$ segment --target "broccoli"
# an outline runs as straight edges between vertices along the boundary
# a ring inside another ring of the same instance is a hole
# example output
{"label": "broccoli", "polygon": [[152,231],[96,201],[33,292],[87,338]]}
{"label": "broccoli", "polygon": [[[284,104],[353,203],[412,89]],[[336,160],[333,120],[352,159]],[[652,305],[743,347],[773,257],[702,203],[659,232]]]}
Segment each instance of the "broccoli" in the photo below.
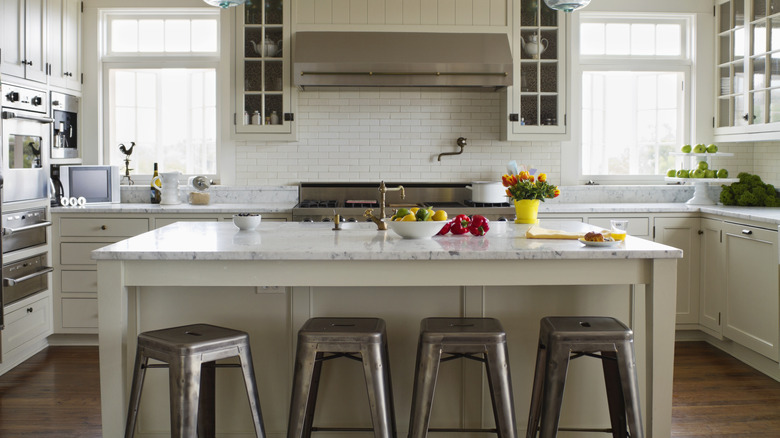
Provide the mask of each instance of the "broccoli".
{"label": "broccoli", "polygon": [[754,206],[765,206],[776,207],[780,206],[780,197],[772,184],[765,184],[758,175],[754,175],[744,172],[738,174],[739,182],[732,184],[729,186],[723,185],[719,200],[725,205]]}

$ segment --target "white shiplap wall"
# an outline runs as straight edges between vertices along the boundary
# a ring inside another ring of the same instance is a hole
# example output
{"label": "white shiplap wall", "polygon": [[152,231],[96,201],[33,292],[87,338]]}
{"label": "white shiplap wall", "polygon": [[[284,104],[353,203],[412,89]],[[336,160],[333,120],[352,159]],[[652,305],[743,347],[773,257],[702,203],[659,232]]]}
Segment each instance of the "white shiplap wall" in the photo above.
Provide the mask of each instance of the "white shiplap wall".
{"label": "white shiplap wall", "polygon": [[[307,91],[299,93],[297,118],[299,133],[297,142],[236,142],[236,185],[256,185],[295,184],[301,181],[369,181],[390,180],[444,182],[451,181],[498,180],[511,159],[534,166],[548,173],[552,182],[560,181],[560,142],[499,142],[500,105],[501,91],[481,91],[457,89],[435,90],[420,88],[407,89],[344,88],[324,91]],[[437,162],[438,153],[457,151],[456,138],[465,136],[469,141],[462,155],[446,156]]]}
{"label": "white shiplap wall", "polygon": [[471,26],[505,26],[507,22],[507,0],[296,0],[295,18],[298,25],[446,25]]}

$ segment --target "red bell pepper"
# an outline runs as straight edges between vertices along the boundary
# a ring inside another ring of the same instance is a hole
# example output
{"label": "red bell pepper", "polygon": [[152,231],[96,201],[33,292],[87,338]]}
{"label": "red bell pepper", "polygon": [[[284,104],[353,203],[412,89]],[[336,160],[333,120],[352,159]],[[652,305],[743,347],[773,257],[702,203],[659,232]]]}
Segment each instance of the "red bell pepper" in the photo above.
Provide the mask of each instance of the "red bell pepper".
{"label": "red bell pepper", "polygon": [[441,230],[436,234],[438,235],[445,235],[450,231],[451,227],[451,222],[446,222],[448,223],[445,223]]}
{"label": "red bell pepper", "polygon": [[453,234],[457,235],[461,235],[465,234],[469,232],[469,227],[472,220],[466,215],[461,214],[461,215],[456,216],[456,218],[451,222],[451,226],[450,230]]}
{"label": "red bell pepper", "polygon": [[479,236],[484,236],[489,230],[488,220],[484,216],[478,215],[474,215],[468,228],[468,230],[472,235]]}

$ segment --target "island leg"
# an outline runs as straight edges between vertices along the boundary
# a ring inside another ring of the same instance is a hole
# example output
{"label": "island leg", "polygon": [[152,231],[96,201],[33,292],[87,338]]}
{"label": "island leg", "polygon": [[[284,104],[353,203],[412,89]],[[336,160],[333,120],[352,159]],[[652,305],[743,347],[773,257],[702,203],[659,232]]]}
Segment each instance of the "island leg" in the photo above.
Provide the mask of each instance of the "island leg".
{"label": "island leg", "polygon": [[126,389],[127,352],[125,348],[127,332],[127,289],[124,284],[124,263],[119,261],[99,260],[98,265],[98,277],[99,347],[102,429],[103,437],[120,437],[124,435],[124,430],[127,398]]}
{"label": "island leg", "polygon": [[673,372],[676,306],[677,259],[653,259],[651,283],[646,285],[646,341],[648,406],[646,424],[647,438],[671,437]]}

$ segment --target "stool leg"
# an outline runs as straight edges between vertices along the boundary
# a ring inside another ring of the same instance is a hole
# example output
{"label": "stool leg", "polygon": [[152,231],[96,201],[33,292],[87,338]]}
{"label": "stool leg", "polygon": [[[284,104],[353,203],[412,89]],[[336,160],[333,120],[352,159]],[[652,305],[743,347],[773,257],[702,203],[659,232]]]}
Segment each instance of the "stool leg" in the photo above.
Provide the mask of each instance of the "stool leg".
{"label": "stool leg", "polygon": [[216,362],[212,361],[201,364],[200,388],[198,412],[198,438],[214,438],[216,434],[215,419],[215,402],[216,384],[215,379],[216,369]]}
{"label": "stool leg", "polygon": [[148,359],[144,354],[141,348],[137,347],[132,384],[125,431],[125,438],[132,438],[134,434],[143,386]]}
{"label": "stool leg", "polygon": [[544,385],[546,368],[547,356],[548,351],[545,345],[540,340],[537,352],[537,358],[535,367],[534,380],[532,390],[532,395],[526,435],[526,438],[535,438],[539,427],[542,405],[542,394]]}
{"label": "stool leg", "polygon": [[389,363],[385,361],[384,349],[382,344],[372,343],[361,347],[361,353],[363,366],[375,438],[396,438],[396,433],[393,402],[392,397],[391,383],[389,377]]}
{"label": "stool leg", "polygon": [[560,343],[553,346],[547,345],[553,351],[548,351],[545,376],[545,382],[543,390],[541,420],[540,438],[556,438],[564,390],[567,374],[568,364],[570,357],[570,349],[568,344],[561,345]]}
{"label": "stool leg", "polygon": [[316,392],[312,398],[312,390],[316,390],[317,385],[314,384],[315,371],[321,369],[321,362],[317,360],[316,345],[306,343],[299,340],[297,349],[290,409],[289,416],[287,438],[303,438],[311,435],[311,422],[306,420],[313,416],[314,409],[313,404],[316,400]]}
{"label": "stool leg", "polygon": [[617,361],[626,409],[631,438],[644,438],[641,414],[639,394],[639,388],[636,370],[634,350],[632,341],[627,341],[617,345],[618,352],[617,355],[618,361]]}
{"label": "stool leg", "polygon": [[485,354],[486,360],[486,368],[493,407],[494,416],[499,438],[517,438],[516,420],[508,358],[507,345],[505,343],[500,344],[489,345]]}
{"label": "stool leg", "polygon": [[627,433],[626,412],[619,372],[616,352],[612,351],[601,351],[603,357],[601,361],[604,375],[607,398],[613,438],[627,438]]}
{"label": "stool leg", "polygon": [[439,344],[423,343],[421,339],[418,345],[416,372],[415,381],[413,389],[412,407],[410,418],[409,438],[426,438],[428,430],[435,388],[442,351],[442,346]]}
{"label": "stool leg", "polygon": [[176,438],[191,438],[197,436],[198,412],[200,385],[201,363],[198,357],[179,357],[178,360],[172,360],[169,364],[169,380],[171,403],[171,437]]}
{"label": "stool leg", "polygon": [[239,357],[244,378],[244,381],[254,425],[255,433],[257,438],[265,438],[264,424],[263,422],[258,391],[254,371],[253,361],[250,347],[248,342],[245,347],[239,347]]}

